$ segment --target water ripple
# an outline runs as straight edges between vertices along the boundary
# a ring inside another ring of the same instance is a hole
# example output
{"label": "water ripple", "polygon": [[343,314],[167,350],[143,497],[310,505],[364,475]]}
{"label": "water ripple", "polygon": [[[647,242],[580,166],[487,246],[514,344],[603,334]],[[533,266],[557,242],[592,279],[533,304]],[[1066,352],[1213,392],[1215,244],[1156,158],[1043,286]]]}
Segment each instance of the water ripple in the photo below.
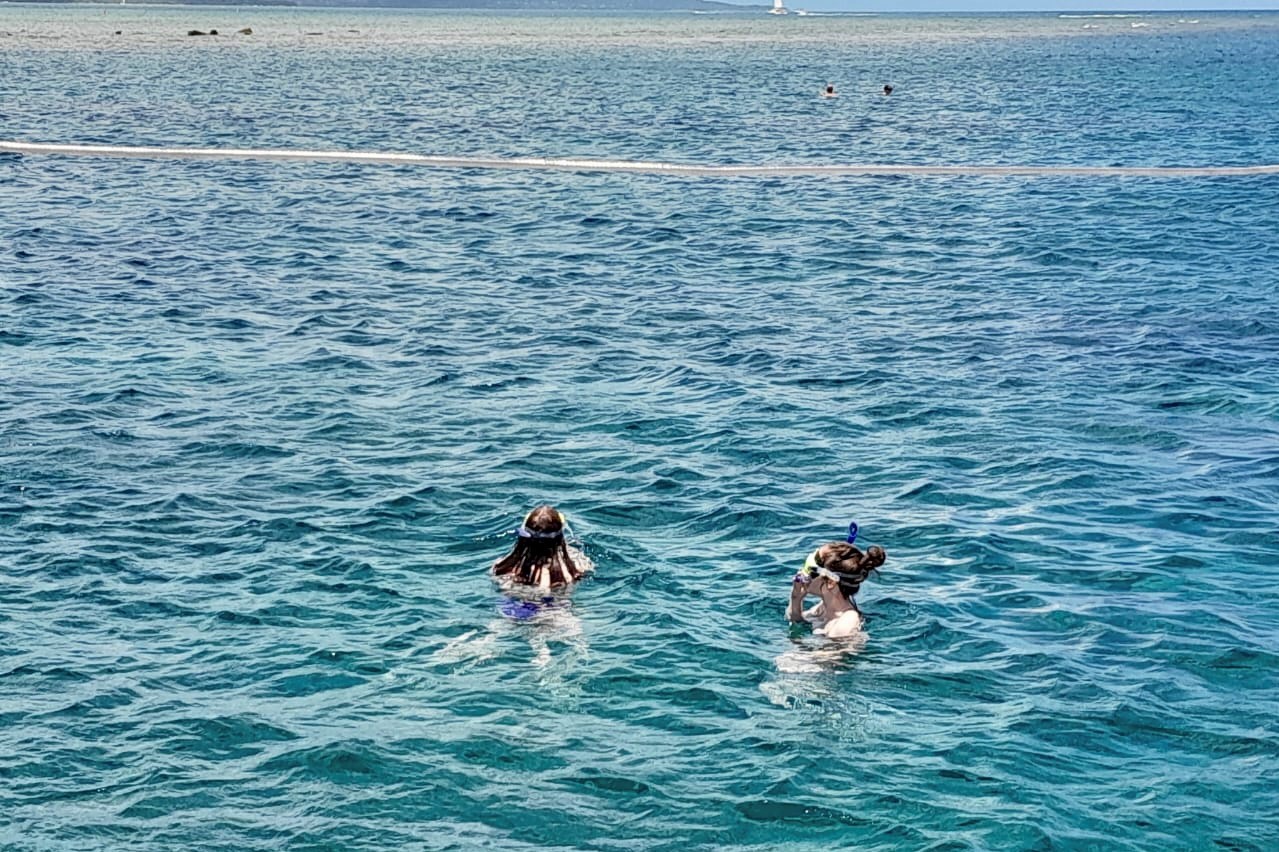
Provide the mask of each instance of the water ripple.
{"label": "water ripple", "polygon": [[[0,157],[0,745],[0,837],[7,848],[649,848],[1272,848],[1279,744],[1276,730],[1279,348],[1279,198],[1273,178],[724,176],[415,169],[343,163]],[[1100,32],[1054,16],[794,20],[466,15],[132,7],[14,7],[0,13],[13,73],[0,80],[6,135],[176,146],[451,151],[462,157],[565,157],[727,165],[824,162],[1275,163],[1274,15],[1208,15],[1196,31],[1169,15],[1099,21]],[[544,619],[510,622],[486,572],[524,508],[547,499],[564,507],[598,570]],[[836,537],[851,517],[890,559],[859,595],[869,634],[853,646],[831,645],[781,619],[789,576],[816,542]],[[849,66],[909,76],[891,98],[809,98],[812,81]],[[250,20],[261,40],[173,40],[197,16],[231,32]]]}

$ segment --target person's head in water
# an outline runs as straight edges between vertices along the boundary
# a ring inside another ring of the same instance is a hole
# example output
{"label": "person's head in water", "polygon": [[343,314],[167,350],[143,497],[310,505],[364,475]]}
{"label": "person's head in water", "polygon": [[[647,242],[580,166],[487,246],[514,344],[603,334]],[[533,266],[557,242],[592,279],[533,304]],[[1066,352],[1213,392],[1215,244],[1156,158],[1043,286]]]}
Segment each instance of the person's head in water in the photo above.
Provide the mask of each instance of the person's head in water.
{"label": "person's head in water", "polygon": [[846,597],[851,598],[855,596],[870,573],[883,565],[886,559],[886,552],[880,546],[871,546],[864,553],[853,545],[843,542],[833,542],[819,549],[820,566],[837,575],[839,579],[839,591]]}
{"label": "person's head in water", "polygon": [[893,86],[887,84],[883,86],[883,95],[888,96],[893,92]]}
{"label": "person's head in water", "polygon": [[[802,567],[793,578],[787,616],[790,622],[814,621],[825,622],[822,627],[828,636],[851,636],[853,628],[860,629],[860,611],[854,599],[865,579],[886,561],[886,553],[880,546],[871,546],[864,553],[852,543],[856,536],[857,524],[850,524],[848,540],[827,542],[809,553]],[[821,597],[821,604],[806,612],[803,607],[804,599],[812,593]],[[832,619],[846,621],[852,617],[843,614],[857,612],[856,624],[844,624],[832,627]]]}
{"label": "person's head in water", "polygon": [[808,559],[814,569],[824,569],[838,577],[839,592],[849,599],[855,596],[870,573],[883,565],[886,559],[886,552],[880,546],[871,546],[864,552],[848,542],[831,542],[818,547]]}
{"label": "person's head in water", "polygon": [[517,583],[548,588],[565,585],[576,581],[583,572],[575,563],[567,547],[564,533],[565,521],[564,516],[552,506],[542,505],[530,511],[517,531],[517,540],[511,552],[495,562],[492,570],[496,576],[505,577]]}

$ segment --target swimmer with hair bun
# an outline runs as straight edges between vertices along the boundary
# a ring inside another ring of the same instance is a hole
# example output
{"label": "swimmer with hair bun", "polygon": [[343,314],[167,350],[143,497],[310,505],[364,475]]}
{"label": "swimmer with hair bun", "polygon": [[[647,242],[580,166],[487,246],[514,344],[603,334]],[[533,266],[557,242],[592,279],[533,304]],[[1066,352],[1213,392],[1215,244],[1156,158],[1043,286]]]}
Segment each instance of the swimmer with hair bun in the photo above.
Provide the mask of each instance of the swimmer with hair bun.
{"label": "swimmer with hair bun", "polygon": [[[857,526],[853,524],[847,541],[825,543],[809,554],[803,566],[793,579],[787,618],[794,623],[808,621],[815,624],[815,631],[829,638],[846,638],[862,631],[862,615],[853,599],[868,576],[885,563],[886,553],[880,546],[871,546],[864,552],[853,545]],[[817,594],[822,601],[807,611],[803,610],[804,598],[810,594]]]}
{"label": "swimmer with hair bun", "polygon": [[512,583],[548,590],[568,586],[580,578],[591,567],[585,557],[567,545],[565,534],[566,520],[560,512],[550,505],[541,505],[529,512],[516,532],[517,539],[511,552],[494,563],[492,571],[497,578]]}

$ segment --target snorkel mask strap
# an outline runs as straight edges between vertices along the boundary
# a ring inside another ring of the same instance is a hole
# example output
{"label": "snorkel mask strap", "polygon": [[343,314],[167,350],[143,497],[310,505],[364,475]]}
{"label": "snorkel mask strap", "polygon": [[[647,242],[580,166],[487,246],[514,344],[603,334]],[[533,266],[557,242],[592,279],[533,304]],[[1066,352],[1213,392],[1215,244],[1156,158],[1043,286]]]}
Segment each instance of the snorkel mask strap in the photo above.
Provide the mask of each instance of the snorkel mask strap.
{"label": "snorkel mask strap", "polygon": [[859,587],[865,578],[858,575],[841,573],[824,567],[819,567],[816,571],[816,575],[834,581],[842,586],[845,583],[855,584]]}
{"label": "snorkel mask strap", "polygon": [[543,531],[533,530],[528,527],[528,521],[532,513],[526,516],[521,526],[513,532],[520,538],[536,540],[552,540],[560,538],[564,536],[567,529],[568,523],[566,518],[562,512],[556,512],[562,525],[560,530],[552,531]]}
{"label": "snorkel mask strap", "polygon": [[525,526],[521,526],[513,532],[520,538],[539,540],[548,540],[560,538],[562,535],[562,531],[538,531],[529,529]]}

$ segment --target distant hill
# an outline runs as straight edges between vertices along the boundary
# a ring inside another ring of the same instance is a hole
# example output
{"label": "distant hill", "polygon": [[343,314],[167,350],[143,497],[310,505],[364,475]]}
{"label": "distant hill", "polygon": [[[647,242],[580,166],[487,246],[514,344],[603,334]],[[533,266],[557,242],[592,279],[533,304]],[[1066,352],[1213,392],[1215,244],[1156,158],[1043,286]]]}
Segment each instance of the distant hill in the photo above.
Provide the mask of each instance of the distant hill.
{"label": "distant hill", "polygon": [[[372,7],[533,11],[546,10],[645,11],[759,12],[772,7],[763,5],[745,5],[714,0],[153,0],[158,3],[175,3],[181,5],[300,6],[334,8],[365,8]],[[84,0],[24,0],[30,2],[69,3]],[[146,4],[149,0],[129,0],[139,5]]]}
{"label": "distant hill", "polygon": [[[769,7],[761,5],[742,5],[714,0],[300,0],[296,5],[332,7],[373,7],[378,6],[404,8],[474,9],[547,10],[654,11],[687,10],[732,12],[761,11]],[[196,2],[225,3],[227,0],[193,0]],[[179,2],[192,2],[192,0],[179,0]]]}

